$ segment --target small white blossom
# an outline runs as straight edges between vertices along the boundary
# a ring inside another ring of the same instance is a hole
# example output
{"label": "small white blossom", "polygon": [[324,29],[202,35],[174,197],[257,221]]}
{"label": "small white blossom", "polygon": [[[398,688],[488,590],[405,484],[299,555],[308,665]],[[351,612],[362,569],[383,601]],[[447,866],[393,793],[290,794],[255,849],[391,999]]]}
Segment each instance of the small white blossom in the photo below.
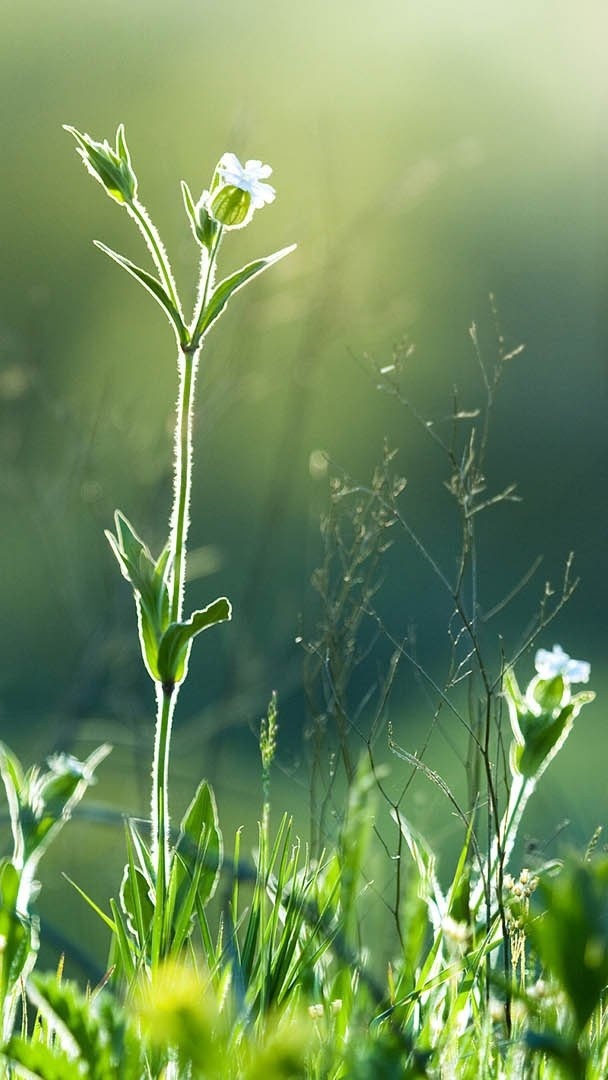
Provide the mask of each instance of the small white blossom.
{"label": "small white blossom", "polygon": [[251,197],[253,208],[258,209],[274,201],[276,193],[273,186],[264,182],[272,173],[272,168],[256,159],[247,160],[244,167],[234,153],[227,152],[223,155],[218,167],[218,171],[224,184],[238,188],[249,193]]}
{"label": "small white blossom", "polygon": [[330,1002],[328,1009],[321,1003],[317,1003],[313,1004],[308,1007],[308,1013],[311,1018],[316,1020],[322,1018],[328,1010],[331,1016],[338,1015],[342,1007],[342,999],[335,999]]}
{"label": "small white blossom", "polygon": [[585,661],[572,659],[557,643],[551,652],[540,648],[535,655],[535,669],[542,680],[549,680],[559,676],[569,683],[587,683],[590,675],[590,664]]}
{"label": "small white blossom", "polygon": [[442,922],[442,931],[449,951],[459,955],[463,955],[471,945],[472,933],[470,926],[465,921],[456,921],[451,915],[446,915]]}

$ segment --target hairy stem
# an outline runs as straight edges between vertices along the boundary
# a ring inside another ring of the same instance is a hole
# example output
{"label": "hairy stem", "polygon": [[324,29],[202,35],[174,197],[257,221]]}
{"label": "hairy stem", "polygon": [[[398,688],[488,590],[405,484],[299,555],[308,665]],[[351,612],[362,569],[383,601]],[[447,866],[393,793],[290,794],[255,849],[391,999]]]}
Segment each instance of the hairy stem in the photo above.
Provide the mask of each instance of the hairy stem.
{"label": "hairy stem", "polygon": [[174,504],[171,521],[171,537],[173,574],[170,616],[171,621],[181,620],[186,557],[186,544],[189,521],[188,512],[191,481],[192,453],[192,414],[196,376],[202,345],[197,339],[197,326],[206,307],[212,283],[222,232],[220,228],[210,256],[201,260],[201,278],[199,288],[199,299],[192,326],[192,351],[181,350],[178,359],[178,367],[180,379],[175,439],[175,483]]}
{"label": "hairy stem", "polygon": [[[171,518],[171,547],[170,622],[178,622],[182,619],[184,586],[186,573],[186,547],[188,530],[192,464],[192,420],[196,378],[201,346],[194,342],[193,349],[181,349],[178,358],[179,387],[175,433],[174,484],[174,500]],[[156,902],[152,949],[154,962],[162,956],[166,936],[165,917],[165,901],[171,865],[169,798],[168,782],[172,720],[179,686],[157,684],[157,717],[152,779],[152,833],[153,859],[156,870]],[[143,232],[148,236],[155,262],[172,297],[178,306],[173,282],[162,245],[155,245],[156,234],[143,211],[137,219]],[[201,268],[200,300],[195,322],[200,318],[207,302],[219,243],[219,236],[209,259],[204,261]]]}
{"label": "hairy stem", "polygon": [[192,415],[196,375],[200,350],[195,353],[180,353],[178,364],[180,378],[175,437],[175,480],[174,503],[171,521],[171,541],[173,569],[170,603],[170,622],[181,620],[186,563],[186,544],[189,521],[189,507],[192,461]]}
{"label": "hairy stem", "polygon": [[162,952],[164,933],[164,915],[170,865],[170,823],[168,805],[168,780],[170,735],[176,694],[174,688],[162,687],[158,684],[157,689],[157,718],[152,775],[152,804],[151,813],[153,846],[152,855],[156,870],[156,897],[152,948],[153,952],[153,962],[158,960]]}
{"label": "hairy stem", "polygon": [[199,343],[200,324],[204,315],[213,285],[216,261],[223,235],[224,228],[220,226],[209,254],[204,249],[201,254],[201,266],[198,297],[190,332],[193,345],[198,349]]}
{"label": "hairy stem", "polygon": [[162,282],[171,300],[181,317],[182,313],[178,295],[167,254],[157,230],[150,219],[144,206],[136,200],[127,206],[128,211],[137,225],[147,245]]}

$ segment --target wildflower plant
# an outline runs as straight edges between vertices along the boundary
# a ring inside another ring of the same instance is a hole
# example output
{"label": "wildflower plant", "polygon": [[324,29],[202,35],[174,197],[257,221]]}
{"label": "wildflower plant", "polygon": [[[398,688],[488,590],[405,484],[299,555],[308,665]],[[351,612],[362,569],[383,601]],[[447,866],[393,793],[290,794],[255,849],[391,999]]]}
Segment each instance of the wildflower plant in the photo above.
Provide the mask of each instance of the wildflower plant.
{"label": "wildflower plant", "polygon": [[[121,894],[130,916],[125,924],[118,911],[112,925],[121,941],[137,927],[138,963],[158,963],[179,940],[183,945],[191,912],[175,906],[181,886],[193,905],[196,890],[187,891],[184,876],[184,853],[171,845],[168,797],[168,776],[172,721],[179,689],[186,676],[194,637],[232,616],[229,599],[221,596],[202,609],[184,616],[184,592],[192,468],[192,419],[197,372],[206,335],[239,289],[292,251],[293,245],[245,265],[216,284],[215,278],[220,248],[226,232],[249,225],[255,212],[274,200],[275,190],[267,181],[273,169],[253,159],[243,166],[232,152],[222,155],[208,187],[196,202],[186,182],[181,182],[184,206],[199,253],[198,293],[191,317],[186,319],[165,246],[139,197],[139,186],[126,141],[123,125],[119,126],[114,147],[67,126],[76,141],[78,152],[90,174],[101,184],[107,195],[127,211],[144,238],[154,266],[154,274],[97,241],[99,248],[140,283],[159,304],[172,327],[178,348],[177,365],[179,387],[174,446],[174,493],[168,540],[156,558],[123,513],[116,511],[114,531],[106,534],[121,571],[133,589],[143,663],[155,687],[157,705],[151,803],[151,844],[149,848],[133,824],[130,830],[130,857]],[[214,802],[208,786],[202,783],[182,823],[181,840],[196,828],[194,873],[199,881],[203,874],[200,832],[217,837]],[[219,843],[212,842],[219,859]]]}
{"label": "wildflower plant", "polygon": [[17,757],[4,745],[0,743],[0,770],[7,798],[12,838],[12,853],[0,859],[0,1011],[3,1040],[10,1036],[25,980],[35,966],[39,945],[39,919],[34,906],[40,888],[36,876],[39,864],[49,845],[68,821],[87,790],[95,781],[95,769],[110,752],[110,747],[104,744],[82,762],[71,755],[57,754],[50,757],[46,771],[34,766],[24,771]]}
{"label": "wildflower plant", "polygon": [[503,680],[503,691],[508,708],[513,738],[510,747],[509,762],[512,779],[507,807],[501,820],[492,847],[492,855],[484,872],[493,880],[499,865],[505,867],[511,854],[525,808],[541,776],[563,746],[572,729],[574,721],[585,704],[592,702],[596,696],[591,690],[572,694],[572,683],[589,681],[590,667],[588,662],[571,659],[559,645],[555,645],[552,652],[540,648],[535,655],[536,674],[522,695],[512,668],[505,669]]}

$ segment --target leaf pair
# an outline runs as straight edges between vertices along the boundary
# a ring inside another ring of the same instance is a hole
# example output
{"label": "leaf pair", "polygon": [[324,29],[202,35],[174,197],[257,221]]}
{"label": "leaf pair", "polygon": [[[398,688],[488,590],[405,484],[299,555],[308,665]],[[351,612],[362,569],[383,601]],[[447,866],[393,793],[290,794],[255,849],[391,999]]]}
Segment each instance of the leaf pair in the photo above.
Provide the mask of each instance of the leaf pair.
{"label": "leaf pair", "polygon": [[123,573],[133,588],[138,619],[139,636],[144,663],[152,679],[171,689],[185,677],[192,639],[206,629],[231,617],[231,606],[226,597],[218,598],[202,610],[195,611],[187,621],[169,622],[169,586],[171,569],[169,562],[169,545],[165,547],[156,561],[124,515],[117,511],[115,515],[116,535],[106,530],[106,535]]}
{"label": "leaf pair", "polygon": [[[192,332],[186,326],[180,308],[167,257],[159,237],[145,210],[137,199],[137,179],[133,170],[122,123],[117,130],[115,149],[106,140],[102,143],[68,125],[63,126],[77,140],[79,153],[88,171],[104,188],[109,196],[121,205],[125,206],[142,232],[162,280],[102,243],[96,241],[96,246],[124,269],[148,291],[163,310],[174,330],[181,351],[192,353],[198,350],[207,331],[225,308],[229,298],[249,280],[269,267],[294,249],[295,245],[283,249],[268,257],[256,260],[231,275],[207,296],[207,284],[203,291],[204,303]],[[196,242],[210,254],[213,250],[212,263],[222,235],[222,225],[207,212],[203,199],[196,204],[186,183],[182,181],[182,192],[186,211]],[[250,201],[251,197],[246,191],[230,190]],[[209,284],[213,267],[207,261],[206,276]],[[212,187],[219,181],[217,169]]]}
{"label": "leaf pair", "polygon": [[295,249],[295,245],[290,245],[268,256],[253,261],[227,277],[212,291],[199,317],[194,329],[191,333],[186,326],[178,309],[161,282],[153,275],[99,241],[95,241],[95,245],[129,273],[133,277],[150,293],[163,310],[174,330],[178,344],[182,350],[191,353],[197,351],[210,328],[223,312],[232,296],[250,280],[264,271]]}

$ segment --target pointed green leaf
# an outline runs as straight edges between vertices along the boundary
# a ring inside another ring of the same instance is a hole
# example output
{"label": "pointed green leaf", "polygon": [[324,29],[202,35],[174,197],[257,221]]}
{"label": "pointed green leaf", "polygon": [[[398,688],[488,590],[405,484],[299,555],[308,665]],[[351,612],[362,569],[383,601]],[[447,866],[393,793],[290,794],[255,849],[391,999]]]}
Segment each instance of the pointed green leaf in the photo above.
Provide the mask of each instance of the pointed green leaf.
{"label": "pointed green leaf", "polygon": [[126,917],[129,930],[138,941],[141,948],[145,949],[148,939],[154,911],[154,906],[149,894],[149,885],[143,873],[134,863],[132,849],[129,849],[129,862],[125,867],[119,897],[122,910]]}
{"label": "pointed green leaf", "polygon": [[138,617],[138,626],[141,649],[145,665],[151,677],[155,681],[161,680],[158,666],[158,637],[154,623],[150,618],[147,610],[141,601],[141,597],[136,595],[136,605]]}
{"label": "pointed green leaf", "polygon": [[116,149],[119,157],[129,170],[132,170],[130,153],[127,146],[125,132],[125,128],[123,123],[120,123],[117,129],[116,140]]}
{"label": "pointed green leaf", "polygon": [[15,860],[21,863],[24,851],[24,841],[20,818],[20,804],[22,800],[25,786],[25,778],[20,763],[16,757],[4,744],[0,743],[0,772],[4,784],[9,810],[14,847],[13,856]]}
{"label": "pointed green leaf", "polygon": [[164,310],[175,331],[178,343],[183,347],[189,344],[189,334],[176,307],[162,285],[154,276],[99,241],[94,241],[96,247],[106,254],[144,286]]}
{"label": "pointed green leaf", "polygon": [[202,200],[196,205],[189,188],[185,181],[181,181],[182,194],[185,208],[194,237],[203,250],[210,253],[215,243],[220,225],[209,213]]}
{"label": "pointed green leaf", "polygon": [[185,208],[195,239],[198,239],[197,234],[197,223],[195,205],[193,198],[188,185],[185,181],[181,180],[181,186],[182,194]]}
{"label": "pointed green leaf", "polygon": [[106,535],[125,577],[136,590],[143,591],[146,582],[153,575],[155,568],[154,560],[148,548],[123,514],[117,510],[114,515],[116,531],[116,536],[106,529]]}
{"label": "pointed green leaf", "polygon": [[171,948],[174,955],[179,955],[193,928],[200,873],[200,869],[190,877],[179,855],[175,855],[172,863],[169,890],[172,901],[170,913],[171,939]]}
{"label": "pointed green leaf", "polygon": [[99,917],[113,934],[117,934],[117,930],[115,922],[103,912],[101,908],[66,874],[62,873],[64,878],[78,893],[81,897]]}
{"label": "pointed green leaf", "polygon": [[237,271],[222,281],[214,290],[200,318],[192,337],[193,343],[198,345],[211,326],[223,312],[232,295],[245,285],[248,281],[264,271],[294,250],[296,246],[295,244],[284,248],[267,257],[256,260]]}
{"label": "pointed green leaf", "polygon": [[20,874],[8,858],[0,861],[0,939],[2,943],[2,961],[0,965],[0,1000],[4,1000],[7,993],[14,988],[28,961],[32,956],[31,967],[38,948],[37,923],[16,913],[16,906],[20,882]]}
{"label": "pointed green leaf", "polygon": [[214,792],[206,780],[202,780],[182,820],[177,845],[177,850],[192,871],[197,862],[204,862],[204,876],[199,885],[199,895],[203,894],[205,904],[214,894],[223,858],[223,844]]}
{"label": "pointed green leaf", "polygon": [[50,841],[63,827],[89,787],[95,783],[94,769],[112,751],[110,746],[102,745],[84,761],[80,761],[70,754],[59,754],[51,756],[48,760],[49,770],[42,774],[36,770],[20,810],[21,829],[23,834],[25,863],[29,862],[30,870],[39,862]]}
{"label": "pointed green leaf", "polygon": [[231,605],[226,597],[220,597],[201,611],[195,611],[188,621],[171,623],[162,636],[158,653],[158,668],[162,682],[173,685],[181,681],[185,676],[191,641],[197,635],[214,624],[231,619]]}
{"label": "pointed green leaf", "polygon": [[142,837],[133,819],[128,819],[127,826],[129,837],[129,841],[132,845],[138,861],[140,869],[146,878],[149,887],[151,888],[155,877],[155,870],[150,850],[148,846]]}
{"label": "pointed green leaf", "polygon": [[106,530],[106,535],[123,575],[129,582],[134,590],[138,622],[138,627],[143,659],[151,678],[156,681],[160,679],[157,662],[159,643],[163,633],[168,626],[169,614],[169,596],[166,582],[170,551],[168,544],[155,562],[148,547],[120,511],[115,512],[116,535]]}
{"label": "pointed green leaf", "polygon": [[155,596],[157,623],[164,632],[169,623],[169,595],[167,585],[169,570],[170,546],[168,542],[160,555],[155,566],[152,583]]}
{"label": "pointed green leaf", "polygon": [[114,921],[114,928],[115,940],[119,957],[123,967],[124,975],[130,983],[135,977],[140,960],[136,944],[129,935],[126,921],[115,900],[111,898],[110,905]]}

